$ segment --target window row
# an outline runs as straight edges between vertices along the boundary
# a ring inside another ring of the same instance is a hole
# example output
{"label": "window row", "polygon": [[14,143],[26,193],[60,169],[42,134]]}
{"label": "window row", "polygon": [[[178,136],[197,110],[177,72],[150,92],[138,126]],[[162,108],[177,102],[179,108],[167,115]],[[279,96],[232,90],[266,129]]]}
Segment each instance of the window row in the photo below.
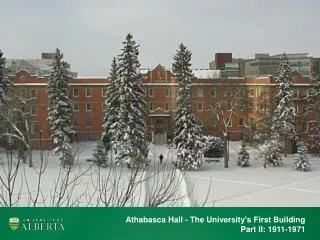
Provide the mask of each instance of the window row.
{"label": "window row", "polygon": [[[148,88],[147,93],[148,91],[148,97],[153,97],[155,96],[154,92],[154,88]],[[166,87],[165,90],[165,97],[170,97],[171,95],[171,89],[170,87]]]}
{"label": "window row", "polygon": [[[149,103],[148,107],[149,111],[155,111],[157,108],[156,109],[153,103]],[[171,107],[171,106],[168,102],[167,104],[166,102],[164,111],[170,111]]]}
{"label": "window row", "polygon": [[[73,87],[72,92],[73,97],[79,97],[80,95],[80,89],[78,88],[74,88]],[[92,88],[85,88],[85,96],[88,97],[92,97]],[[107,97],[108,91],[108,89],[107,88],[103,88],[102,87],[101,92],[102,97]]]}
{"label": "window row", "polygon": [[[86,117],[85,120],[84,124],[86,128],[87,127],[92,127],[93,125],[93,118],[91,117]],[[80,126],[80,118],[76,117],[73,117],[73,126],[76,127]]]}
{"label": "window row", "polygon": [[[87,112],[91,112],[93,109],[93,104],[90,102],[86,102],[85,105],[85,111]],[[79,102],[73,102],[73,111],[75,112],[80,111],[80,106]],[[106,111],[106,105],[104,102],[102,105],[102,111]]]}

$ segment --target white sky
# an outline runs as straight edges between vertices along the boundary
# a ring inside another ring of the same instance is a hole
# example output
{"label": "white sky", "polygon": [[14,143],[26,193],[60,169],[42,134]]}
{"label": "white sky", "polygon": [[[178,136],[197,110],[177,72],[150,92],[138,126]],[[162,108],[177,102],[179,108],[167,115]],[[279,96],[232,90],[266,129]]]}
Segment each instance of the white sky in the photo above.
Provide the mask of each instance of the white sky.
{"label": "white sky", "polygon": [[0,19],[1,25],[0,48],[4,53],[6,58],[40,58],[41,52],[52,52],[58,47],[62,50],[73,71],[79,72],[79,76],[108,76],[109,66],[114,55],[118,54],[126,34],[130,32],[140,45],[140,59],[142,67],[153,68],[159,63],[170,68],[174,54],[180,42],[186,44],[193,54],[192,60],[193,68],[208,68],[208,64],[213,58],[215,52],[232,52],[234,57],[241,57],[246,58],[256,52],[268,52],[272,54],[287,52],[308,52],[316,57],[320,57],[320,50],[319,46],[320,38],[318,13],[320,9],[320,1],[316,0],[167,0],[156,1],[144,0],[18,0],[1,1],[1,10]]}

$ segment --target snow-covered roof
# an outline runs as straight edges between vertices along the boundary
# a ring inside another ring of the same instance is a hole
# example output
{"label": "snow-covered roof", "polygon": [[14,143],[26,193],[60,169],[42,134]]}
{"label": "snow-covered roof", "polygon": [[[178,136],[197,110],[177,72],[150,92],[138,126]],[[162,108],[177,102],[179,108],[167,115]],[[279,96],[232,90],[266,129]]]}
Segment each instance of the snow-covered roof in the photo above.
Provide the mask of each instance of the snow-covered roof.
{"label": "snow-covered roof", "polygon": [[148,69],[139,69],[140,74],[146,74],[151,70]]}
{"label": "snow-covered roof", "polygon": [[193,73],[196,78],[201,79],[219,79],[221,76],[221,70],[216,70],[200,69],[197,69],[193,70]]}

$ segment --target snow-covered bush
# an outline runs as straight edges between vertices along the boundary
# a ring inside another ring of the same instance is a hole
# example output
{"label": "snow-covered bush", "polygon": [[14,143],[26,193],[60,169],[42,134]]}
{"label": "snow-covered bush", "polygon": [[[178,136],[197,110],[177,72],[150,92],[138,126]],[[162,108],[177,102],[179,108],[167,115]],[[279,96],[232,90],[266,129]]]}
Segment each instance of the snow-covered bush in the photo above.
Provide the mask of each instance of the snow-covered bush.
{"label": "snow-covered bush", "polygon": [[296,169],[302,171],[311,171],[311,164],[307,156],[307,149],[304,142],[302,141],[298,141],[297,144],[297,152],[294,159],[295,161]]}
{"label": "snow-covered bush", "polygon": [[205,136],[203,136],[204,150],[204,156],[207,157],[211,157],[216,158],[223,157],[224,149],[224,144],[221,138],[215,136],[209,135]]}
{"label": "snow-covered bush", "polygon": [[283,165],[282,161],[281,152],[281,146],[280,137],[278,133],[274,132],[272,132],[271,138],[265,141],[259,148],[265,160],[264,166],[266,167],[267,163],[268,164],[275,166],[281,166]]}
{"label": "snow-covered bush", "polygon": [[102,142],[98,142],[98,143],[94,151],[92,161],[98,165],[98,166],[105,167],[107,166],[108,159],[108,155],[106,151]]}
{"label": "snow-covered bush", "polygon": [[250,157],[247,147],[244,145],[242,145],[242,146],[239,153],[238,160],[237,162],[238,166],[243,167],[247,167],[251,164],[249,164]]}

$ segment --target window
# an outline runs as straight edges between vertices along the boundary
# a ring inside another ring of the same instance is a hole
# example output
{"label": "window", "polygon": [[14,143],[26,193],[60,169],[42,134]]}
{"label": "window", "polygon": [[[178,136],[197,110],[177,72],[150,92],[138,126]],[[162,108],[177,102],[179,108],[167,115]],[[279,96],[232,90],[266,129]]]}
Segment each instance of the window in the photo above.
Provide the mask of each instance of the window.
{"label": "window", "polygon": [[33,121],[30,125],[31,134],[35,134],[38,133],[38,124],[34,122]]}
{"label": "window", "polygon": [[307,94],[308,97],[313,95],[313,90],[312,89],[308,89]]}
{"label": "window", "polygon": [[75,126],[79,126],[80,124],[79,118],[75,117],[73,117],[73,125]]}
{"label": "window", "polygon": [[240,111],[244,111],[245,107],[245,105],[246,104],[243,103],[239,104],[239,109]]}
{"label": "window", "polygon": [[198,119],[198,126],[203,127],[203,121],[200,119]]}
{"label": "window", "polygon": [[303,98],[307,97],[307,93],[306,89],[300,89],[299,92],[299,98]]}
{"label": "window", "polygon": [[165,92],[166,97],[170,97],[171,93],[171,89],[168,87],[166,87],[166,94]]}
{"label": "window", "polygon": [[36,89],[32,89],[31,88],[30,93],[31,98],[36,98],[37,96],[37,90]]}
{"label": "window", "polygon": [[78,97],[79,95],[79,89],[77,88],[73,88],[73,97]]}
{"label": "window", "polygon": [[37,115],[37,106],[35,105],[31,105],[30,109],[31,115],[34,115],[32,116]]}
{"label": "window", "polygon": [[265,109],[265,104],[259,104],[259,111],[264,111]]}
{"label": "window", "polygon": [[203,88],[197,88],[197,97],[203,97]]}
{"label": "window", "polygon": [[149,111],[153,111],[154,109],[153,103],[149,103]]}
{"label": "window", "polygon": [[244,122],[242,117],[241,119],[240,117],[239,122],[239,126],[243,126],[243,122]]}
{"label": "window", "polygon": [[298,96],[298,91],[299,90],[295,89],[293,91],[293,97],[295,100]]}
{"label": "window", "polygon": [[248,106],[249,111],[254,111],[254,104],[253,103],[249,103]]}
{"label": "window", "polygon": [[249,89],[249,96],[251,97],[255,97],[255,89],[251,88],[253,89]]}
{"label": "window", "polygon": [[216,89],[215,88],[211,88],[211,97],[216,97]]}
{"label": "window", "polygon": [[199,111],[203,111],[203,104],[202,103],[198,103],[197,106],[197,110]]}
{"label": "window", "polygon": [[77,102],[73,102],[73,111],[79,111],[79,103]]}
{"label": "window", "polygon": [[170,104],[168,103],[165,104],[165,109],[166,111],[170,111]]}
{"label": "window", "polygon": [[92,111],[92,103],[86,103],[86,111]]}
{"label": "window", "polygon": [[108,91],[108,89],[107,88],[103,88],[102,91],[102,95],[103,97],[107,97]]}
{"label": "window", "polygon": [[153,97],[153,88],[149,88],[148,95],[149,97]]}
{"label": "window", "polygon": [[92,125],[92,118],[91,117],[87,117],[86,120],[86,127],[91,127]]}
{"label": "window", "polygon": [[90,88],[86,88],[86,97],[91,97],[92,95],[92,89]]}

